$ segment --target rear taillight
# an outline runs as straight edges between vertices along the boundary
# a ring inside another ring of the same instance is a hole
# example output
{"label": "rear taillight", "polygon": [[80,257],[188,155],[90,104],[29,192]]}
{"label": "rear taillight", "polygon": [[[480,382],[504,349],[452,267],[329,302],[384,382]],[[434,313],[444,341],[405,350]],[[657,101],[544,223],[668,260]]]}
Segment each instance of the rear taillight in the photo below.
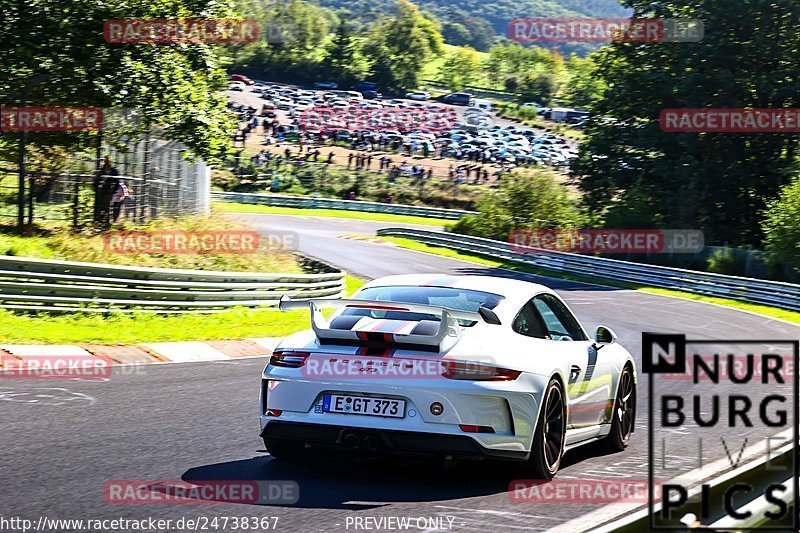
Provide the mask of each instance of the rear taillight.
{"label": "rear taillight", "polygon": [[494,429],[488,426],[468,425],[459,425],[460,429],[465,432],[478,433],[495,433]]}
{"label": "rear taillight", "polygon": [[310,354],[305,352],[275,351],[270,359],[270,365],[289,368],[298,368],[303,366]]}
{"label": "rear taillight", "polygon": [[512,381],[517,379],[520,375],[522,371],[510,370],[476,363],[447,361],[443,363],[444,369],[442,376],[449,379],[477,381]]}

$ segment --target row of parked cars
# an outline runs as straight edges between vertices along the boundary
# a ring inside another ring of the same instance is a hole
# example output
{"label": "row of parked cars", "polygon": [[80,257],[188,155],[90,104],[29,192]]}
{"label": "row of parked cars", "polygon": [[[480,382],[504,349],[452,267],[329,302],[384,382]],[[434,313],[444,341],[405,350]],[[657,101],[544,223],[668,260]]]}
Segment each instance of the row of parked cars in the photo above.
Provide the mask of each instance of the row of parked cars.
{"label": "row of parked cars", "polygon": [[[289,121],[285,123],[286,131],[305,131],[312,134],[326,133],[338,140],[347,141],[356,140],[400,146],[414,153],[427,154],[443,154],[465,160],[470,154],[480,154],[479,160],[520,164],[566,165],[576,156],[576,149],[563,137],[521,126],[510,125],[502,126],[494,124],[490,102],[488,110],[467,93],[453,93],[456,97],[448,99],[468,106],[457,114],[450,108],[422,97],[405,99],[367,99],[359,91],[332,89],[307,89],[270,83],[255,82],[249,85],[239,82],[239,89],[258,93],[264,101],[263,107],[265,115],[275,117],[275,110],[285,111]],[[378,110],[420,111],[410,116],[439,117],[447,120],[437,122],[388,124],[380,120],[387,115]],[[311,121],[307,112],[315,108],[333,109],[345,120],[334,126],[314,116]],[[347,117],[359,117],[348,123]]]}

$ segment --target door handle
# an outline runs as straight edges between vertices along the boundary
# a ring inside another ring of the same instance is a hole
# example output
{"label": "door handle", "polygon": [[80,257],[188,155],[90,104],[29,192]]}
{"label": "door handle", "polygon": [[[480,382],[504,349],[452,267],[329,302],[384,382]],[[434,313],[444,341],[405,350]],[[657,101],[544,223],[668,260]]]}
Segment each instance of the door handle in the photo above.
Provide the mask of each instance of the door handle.
{"label": "door handle", "polygon": [[572,365],[570,375],[570,379],[577,378],[575,377],[579,376],[582,370],[578,365]]}

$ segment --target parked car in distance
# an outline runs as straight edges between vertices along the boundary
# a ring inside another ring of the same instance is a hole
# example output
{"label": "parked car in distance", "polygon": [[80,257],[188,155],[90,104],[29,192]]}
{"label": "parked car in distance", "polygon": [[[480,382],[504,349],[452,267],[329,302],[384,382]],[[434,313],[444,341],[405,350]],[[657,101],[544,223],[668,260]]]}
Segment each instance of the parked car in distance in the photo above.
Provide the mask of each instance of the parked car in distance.
{"label": "parked car in distance", "polygon": [[378,84],[375,82],[362,81],[355,84],[351,87],[351,90],[358,91],[360,92],[366,90],[378,90]]}
{"label": "parked car in distance", "polygon": [[411,91],[413,92],[406,93],[405,97],[408,99],[424,101],[430,99],[430,93],[423,91]]}
{"label": "parked car in distance", "polygon": [[357,83],[350,88],[353,92],[354,91],[358,92],[362,94],[364,98],[368,99],[372,99],[379,98],[383,95],[380,94],[378,83],[372,82],[363,81],[358,83]]}
{"label": "parked car in distance", "polygon": [[240,82],[246,85],[253,85],[255,82],[247,76],[240,74],[233,74],[229,76],[229,81],[234,82]]}
{"label": "parked car in distance", "polygon": [[590,115],[588,112],[580,110],[567,108],[552,108],[549,112],[549,117],[545,113],[545,118],[558,122],[570,122],[576,119],[581,120],[586,118]]}
{"label": "parked car in distance", "polygon": [[482,99],[472,99],[470,103],[469,102],[470,109],[478,109],[484,111],[488,113],[492,111],[493,109],[492,103],[490,101]]}
{"label": "parked car in distance", "polygon": [[479,115],[488,116],[490,115],[489,111],[486,110],[482,108],[476,107],[470,107],[465,110],[465,114],[474,114]]}
{"label": "parked car in distance", "polygon": [[318,82],[314,83],[313,87],[316,89],[326,89],[324,90],[333,89],[338,89],[338,84],[334,82],[328,81],[321,81],[323,82]]}
{"label": "parked car in distance", "polygon": [[443,102],[455,105],[459,105],[468,106],[470,103],[473,97],[471,94],[462,92],[455,92],[442,97]]}

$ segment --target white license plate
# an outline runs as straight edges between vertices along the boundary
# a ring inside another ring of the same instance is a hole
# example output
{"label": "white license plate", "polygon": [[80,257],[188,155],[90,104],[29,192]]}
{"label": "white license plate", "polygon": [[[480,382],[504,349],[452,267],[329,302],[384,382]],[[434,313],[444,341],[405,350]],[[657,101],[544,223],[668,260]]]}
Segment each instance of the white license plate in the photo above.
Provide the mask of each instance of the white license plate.
{"label": "white license plate", "polygon": [[323,412],[339,413],[346,414],[356,414],[372,416],[393,417],[401,418],[404,417],[405,407],[405,400],[370,397],[330,394],[325,394],[323,400]]}

